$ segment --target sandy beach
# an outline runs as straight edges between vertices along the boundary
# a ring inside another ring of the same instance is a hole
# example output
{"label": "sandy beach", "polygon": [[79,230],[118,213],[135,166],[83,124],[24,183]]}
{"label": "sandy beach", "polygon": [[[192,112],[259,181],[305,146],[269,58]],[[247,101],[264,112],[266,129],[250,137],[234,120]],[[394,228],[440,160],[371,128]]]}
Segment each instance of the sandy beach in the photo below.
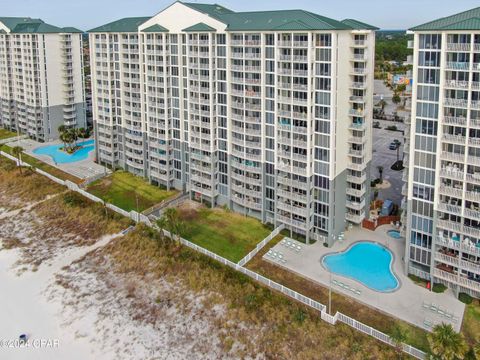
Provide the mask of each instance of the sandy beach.
{"label": "sandy beach", "polygon": [[[1,359],[146,359],[188,359],[205,358],[210,359],[225,358],[216,335],[216,315],[221,316],[224,310],[220,305],[207,309],[203,305],[202,298],[178,284],[172,284],[165,280],[140,278],[134,274],[112,274],[108,257],[101,253],[101,249],[121,234],[106,235],[89,241],[75,237],[67,231],[59,229],[53,232],[58,238],[44,241],[46,235],[42,226],[43,220],[36,213],[36,207],[41,202],[17,204],[15,209],[0,208],[0,237],[3,248],[8,243],[11,248],[0,251],[0,339],[5,340],[0,349]],[[30,341],[24,346],[18,347],[19,334],[27,334]],[[186,300],[181,304],[175,304],[168,298],[180,297]],[[80,244],[91,243],[88,247]]]}

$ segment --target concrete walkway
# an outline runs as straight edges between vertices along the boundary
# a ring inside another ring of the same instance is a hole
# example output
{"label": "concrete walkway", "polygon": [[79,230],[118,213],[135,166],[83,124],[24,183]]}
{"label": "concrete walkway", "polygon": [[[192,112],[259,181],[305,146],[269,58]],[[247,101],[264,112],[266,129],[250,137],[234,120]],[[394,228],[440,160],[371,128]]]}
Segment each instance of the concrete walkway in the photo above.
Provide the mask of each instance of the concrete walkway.
{"label": "concrete walkway", "polygon": [[[39,155],[32,152],[38,147],[63,144],[58,141],[54,141],[42,143],[29,139],[24,139],[19,141],[15,141],[8,144],[10,146],[21,146],[24,150],[25,153],[45,163],[81,179],[86,179],[103,174],[108,175],[111,171],[104,167],[94,162],[95,151],[91,151],[87,159],[75,162],[59,164],[55,163],[51,157],[47,155]],[[81,140],[82,141],[88,141],[89,139]]]}
{"label": "concrete walkway", "polygon": [[[268,261],[274,261],[276,264],[324,286],[329,287],[331,279],[341,282],[355,289],[357,293],[344,289],[336,285],[332,285],[332,290],[353,298],[357,301],[378,309],[383,312],[417,326],[429,330],[436,324],[443,322],[451,323],[455,330],[460,331],[465,305],[457,299],[449,289],[442,294],[437,294],[417,285],[405,275],[403,259],[405,246],[405,239],[393,239],[386,232],[393,228],[389,225],[383,225],[373,232],[356,227],[345,233],[345,240],[341,243],[337,241],[332,248],[327,248],[320,242],[310,245],[294,242],[302,248],[298,252],[287,247],[281,243],[277,244],[272,250],[283,255],[283,261],[276,261],[265,255],[264,259]],[[391,250],[394,255],[393,270],[401,286],[393,292],[383,293],[368,288],[355,280],[334,274],[330,277],[330,273],[321,266],[321,259],[324,255],[345,250],[356,242],[365,240],[379,243]],[[429,308],[432,304],[453,315],[456,320],[450,319]]]}

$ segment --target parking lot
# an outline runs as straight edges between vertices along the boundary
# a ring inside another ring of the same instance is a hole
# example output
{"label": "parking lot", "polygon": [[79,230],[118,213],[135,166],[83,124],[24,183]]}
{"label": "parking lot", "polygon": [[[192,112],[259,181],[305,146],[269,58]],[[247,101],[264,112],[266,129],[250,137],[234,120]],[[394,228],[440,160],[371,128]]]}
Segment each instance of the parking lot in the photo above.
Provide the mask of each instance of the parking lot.
{"label": "parking lot", "polygon": [[403,160],[403,148],[404,142],[403,133],[399,131],[393,131],[385,130],[385,127],[392,125],[396,125],[398,129],[403,130],[405,125],[402,123],[395,123],[390,121],[374,120],[380,122],[381,129],[373,128],[373,150],[371,168],[371,176],[372,180],[379,177],[378,165],[383,167],[383,178],[391,183],[390,187],[386,189],[379,189],[379,193],[378,198],[384,200],[388,199],[399,205],[402,199],[401,191],[403,184],[402,178],[403,172],[391,170],[391,166],[397,161],[397,150],[389,150],[390,143],[395,139],[399,140],[401,143],[399,150],[399,158]]}

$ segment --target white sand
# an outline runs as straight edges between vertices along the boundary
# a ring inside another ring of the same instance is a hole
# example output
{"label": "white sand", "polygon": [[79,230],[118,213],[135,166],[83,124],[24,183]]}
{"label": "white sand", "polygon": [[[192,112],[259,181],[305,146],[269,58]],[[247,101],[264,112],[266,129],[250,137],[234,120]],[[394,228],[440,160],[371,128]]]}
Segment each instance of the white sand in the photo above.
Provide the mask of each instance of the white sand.
{"label": "white sand", "polygon": [[[60,346],[53,348],[0,348],[0,359],[64,360],[89,359],[227,359],[236,357],[222,352],[220,337],[223,332],[222,318],[226,310],[223,305],[207,306],[204,301],[204,297],[196,295],[180,284],[172,284],[163,279],[141,278],[134,274],[112,274],[109,259],[94,251],[107,244],[115,236],[107,236],[88,247],[78,247],[71,240],[72,234],[60,234],[55,245],[44,243],[36,231],[41,224],[32,207],[22,204],[22,211],[0,211],[0,249],[2,240],[12,236],[25,246],[12,250],[0,250],[0,340],[17,340],[20,334],[27,333],[30,339],[58,341]],[[43,260],[37,269],[28,263],[38,259]],[[243,346],[234,341],[232,347],[233,354]],[[228,326],[242,326],[241,322]]]}
{"label": "white sand", "polygon": [[[57,315],[62,311],[60,302],[47,302],[45,296],[41,294],[54,277],[54,273],[75,259],[85,254],[89,249],[73,249],[62,256],[49,266],[41,266],[37,272],[25,272],[19,277],[14,269],[14,265],[19,259],[19,250],[6,250],[0,251],[0,340],[16,340],[20,334],[25,333],[32,339],[59,340],[59,347],[38,349],[33,348],[0,348],[0,358],[7,359],[89,359],[94,350],[92,345],[83,339],[76,339],[68,330],[61,327],[61,317]],[[93,246],[97,247],[99,243]]]}

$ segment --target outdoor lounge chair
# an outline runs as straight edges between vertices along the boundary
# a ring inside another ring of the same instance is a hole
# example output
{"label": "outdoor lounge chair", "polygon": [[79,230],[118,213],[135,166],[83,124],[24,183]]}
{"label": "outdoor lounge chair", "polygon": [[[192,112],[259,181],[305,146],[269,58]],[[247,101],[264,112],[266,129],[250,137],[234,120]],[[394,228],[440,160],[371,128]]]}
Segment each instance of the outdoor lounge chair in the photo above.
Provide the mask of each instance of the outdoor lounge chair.
{"label": "outdoor lounge chair", "polygon": [[453,314],[449,313],[450,312],[445,312],[445,317],[451,320],[453,320]]}
{"label": "outdoor lounge chair", "polygon": [[355,292],[356,295],[361,295],[361,291],[358,289],[356,289]]}
{"label": "outdoor lounge chair", "polygon": [[334,279],[333,278],[332,283],[335,285],[339,285],[338,281]]}
{"label": "outdoor lounge chair", "polygon": [[444,314],[445,316],[445,311],[446,310],[442,309],[443,308],[439,306],[438,311],[437,310],[438,314],[439,314],[443,316]]}
{"label": "outdoor lounge chair", "polygon": [[437,312],[438,310],[438,308],[436,304],[434,303],[432,303],[430,307],[430,310],[434,312]]}
{"label": "outdoor lounge chair", "polygon": [[424,323],[425,327],[430,328],[434,325],[433,324],[430,320],[426,319],[424,319]]}
{"label": "outdoor lounge chair", "polygon": [[423,301],[423,308],[428,309],[430,309],[430,305],[425,301]]}

